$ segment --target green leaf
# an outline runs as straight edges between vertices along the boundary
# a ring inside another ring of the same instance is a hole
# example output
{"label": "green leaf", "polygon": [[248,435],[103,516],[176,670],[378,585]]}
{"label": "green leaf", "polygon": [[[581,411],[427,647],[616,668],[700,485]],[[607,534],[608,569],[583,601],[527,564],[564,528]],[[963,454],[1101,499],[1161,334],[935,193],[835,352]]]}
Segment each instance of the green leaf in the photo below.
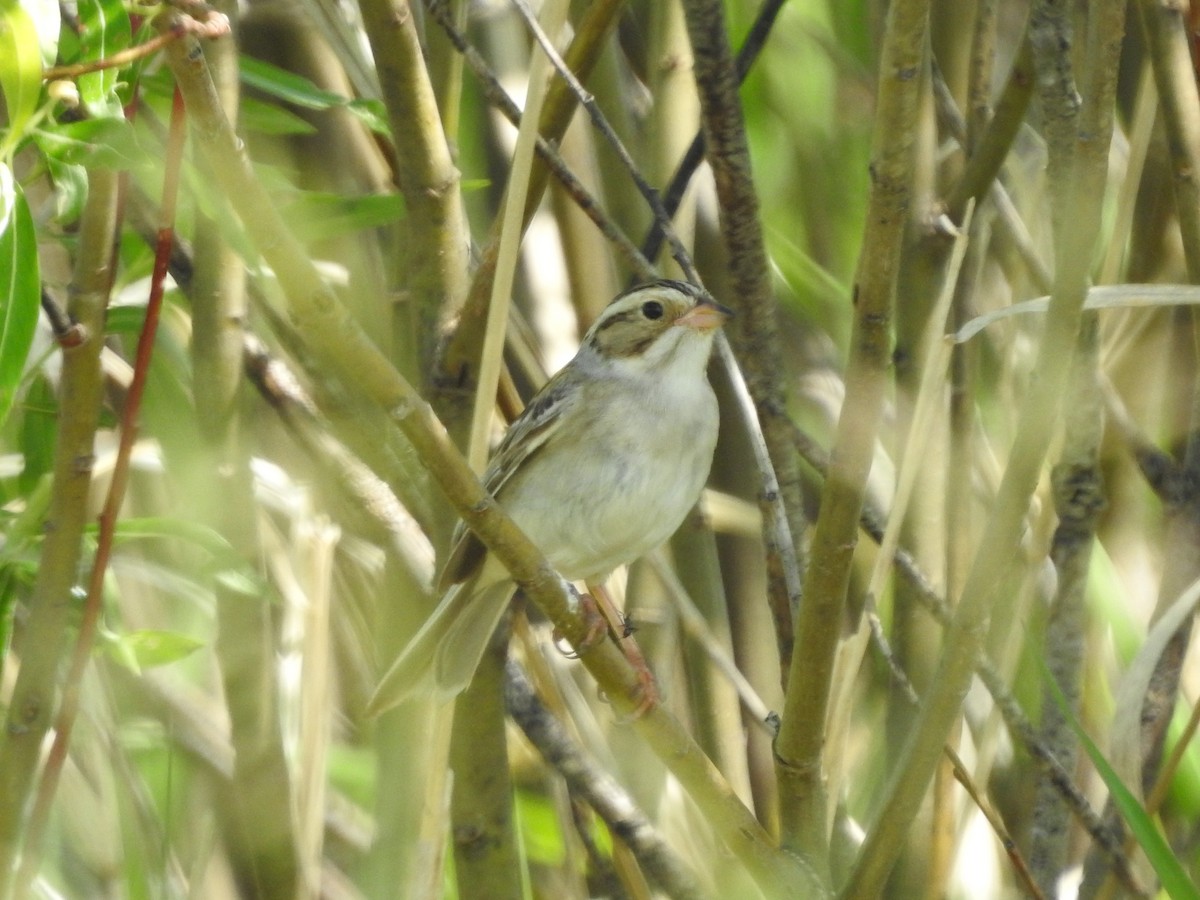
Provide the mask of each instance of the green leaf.
{"label": "green leaf", "polygon": [[[84,0],[78,7],[81,30],[81,62],[91,62],[105,59],[129,47],[131,40],[131,24],[122,0]],[[115,91],[121,71],[117,68],[106,68],[80,76],[78,82],[81,100],[93,116],[105,115],[119,117],[123,114]]]}
{"label": "green leaf", "polygon": [[9,130],[0,145],[0,157],[6,157],[23,135],[25,127],[36,112],[41,92],[42,64],[38,34],[33,19],[17,0],[0,0],[0,85],[8,115]]}
{"label": "green leaf", "polygon": [[325,110],[336,108],[345,108],[374,132],[385,135],[390,134],[382,105],[376,101],[354,100],[320,88],[310,80],[265,62],[243,55],[240,60],[239,71],[242,82],[247,86],[277,99],[306,109]]}
{"label": "green leaf", "polygon": [[0,425],[7,418],[22,378],[24,366],[34,335],[40,302],[40,279],[35,230],[28,207],[10,168],[0,164]]}
{"label": "green leaf", "polygon": [[[118,520],[115,531],[115,537],[118,542],[138,540],[170,538],[183,541],[206,551],[215,557],[237,559],[233,549],[226,539],[212,528],[182,519],[166,517],[136,517]],[[99,526],[94,523],[88,526],[87,533],[95,534]]]}
{"label": "green leaf", "polygon": [[53,389],[48,380],[40,376],[34,378],[23,398],[19,445],[23,466],[18,480],[23,496],[29,496],[45,476],[51,472],[53,464],[53,454],[57,431],[57,400]]}
{"label": "green leaf", "polygon": [[78,221],[82,213],[88,194],[87,170],[84,166],[72,163],[66,163],[47,155],[46,160],[50,175],[54,183],[55,220],[62,225],[69,225]]}
{"label": "green leaf", "polygon": [[316,134],[317,128],[299,116],[277,105],[267,103],[249,96],[245,96],[240,100],[239,115],[241,124],[246,130],[267,135]]}
{"label": "green leaf", "polygon": [[353,196],[316,192],[303,192],[281,209],[297,236],[308,241],[326,239],[393,223],[405,215],[404,198],[398,194],[378,194]]}
{"label": "green leaf", "polygon": [[116,644],[121,649],[117,657],[123,661],[132,660],[138,670],[169,664],[185,658],[204,646],[204,642],[191,636],[176,632],[161,630],[146,629],[129,632],[116,637]]}
{"label": "green leaf", "polygon": [[530,861],[552,866],[561,864],[566,859],[566,847],[561,827],[561,821],[553,803],[543,796],[519,789],[515,794],[516,813],[523,845]]}
{"label": "green leaf", "polygon": [[100,167],[119,171],[129,169],[145,161],[146,157],[134,133],[133,126],[122,118],[107,117],[59,125],[53,130],[39,130],[35,135],[35,140],[43,153],[61,163]]}
{"label": "green leaf", "polygon": [[352,100],[347,106],[348,111],[358,119],[362,124],[375,133],[390,138],[391,134],[387,118],[386,109],[381,101],[373,99],[363,99]]}
{"label": "green leaf", "polygon": [[1164,889],[1173,900],[1200,900],[1200,892],[1190,878],[1149,814],[1135,795],[1125,784],[1077,719],[1058,683],[1043,663],[1043,678],[1061,711],[1067,719],[1106,786],[1115,805],[1152,865]]}

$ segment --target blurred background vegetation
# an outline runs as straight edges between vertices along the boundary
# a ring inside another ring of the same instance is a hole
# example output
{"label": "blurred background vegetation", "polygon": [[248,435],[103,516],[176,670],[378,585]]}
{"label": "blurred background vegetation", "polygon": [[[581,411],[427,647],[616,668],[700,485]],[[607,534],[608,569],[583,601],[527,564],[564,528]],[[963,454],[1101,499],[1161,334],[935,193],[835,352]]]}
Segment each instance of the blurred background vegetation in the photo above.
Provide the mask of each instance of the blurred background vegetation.
{"label": "blurred background vegetation", "polygon": [[[190,3],[0,1],[0,702],[0,886],[5,897],[796,897],[1200,896],[1200,750],[1193,739],[1200,682],[1190,623],[1200,590],[1200,417],[1194,287],[1200,276],[1200,109],[1187,4],[1000,0],[547,1],[534,10],[651,187],[663,192],[702,126],[711,158],[691,175],[673,222],[710,292],[741,313],[729,333],[753,400],[714,362],[724,424],[709,491],[670,546],[615,578],[661,689],[662,708],[631,720],[612,685],[572,659],[534,603],[517,601],[509,669],[506,634],[455,711],[412,702],[372,719],[365,709],[378,678],[436,601],[430,585],[463,499],[407,384],[417,389],[474,464],[613,295],[653,270],[680,278],[679,265],[658,247],[636,255],[655,217],[612,147],[550,71],[518,7],[502,0]],[[501,107],[537,105],[544,141],[526,185],[527,145]],[[470,427],[481,374],[500,362],[498,387],[484,389],[482,443]],[[730,53],[757,42],[736,97]],[[757,461],[758,422],[780,484]],[[487,317],[495,278],[512,308]],[[546,176],[547,155],[578,184]]]}

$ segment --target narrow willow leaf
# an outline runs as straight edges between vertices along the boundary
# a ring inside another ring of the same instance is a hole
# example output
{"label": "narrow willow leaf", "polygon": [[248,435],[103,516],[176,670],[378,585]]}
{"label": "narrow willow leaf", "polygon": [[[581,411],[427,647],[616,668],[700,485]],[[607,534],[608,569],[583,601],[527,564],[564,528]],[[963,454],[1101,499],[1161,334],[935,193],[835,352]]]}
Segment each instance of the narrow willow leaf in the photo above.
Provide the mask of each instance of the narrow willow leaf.
{"label": "narrow willow leaf", "polygon": [[1156,825],[1155,821],[1132,791],[1126,785],[1080,723],[1057,682],[1043,663],[1043,679],[1060,710],[1066,718],[1108,789],[1113,802],[1151,864],[1164,889],[1173,900],[1200,900],[1200,893]]}
{"label": "narrow willow leaf", "polygon": [[316,127],[296,114],[277,105],[267,103],[246,95],[240,100],[239,111],[240,124],[248,131],[266,135],[280,135],[313,134],[317,131]]}
{"label": "narrow willow leaf", "polygon": [[[86,0],[78,5],[81,30],[81,62],[91,62],[105,59],[129,47],[131,40],[131,23],[122,0]],[[119,68],[107,68],[82,75],[78,80],[81,99],[93,116],[103,115],[121,116],[121,107],[115,91],[121,72]]]}
{"label": "narrow willow leaf", "polygon": [[282,101],[307,109],[324,110],[335,108],[345,108],[376,133],[388,135],[389,131],[381,103],[365,100],[354,100],[320,88],[310,80],[265,62],[243,55],[240,60],[239,71],[242,82],[247,86]]}
{"label": "narrow willow leaf", "polygon": [[116,636],[116,642],[122,650],[116,656],[123,661],[133,660],[138,670],[170,664],[185,658],[204,646],[204,642],[188,635],[177,632],[163,630],[143,629]]}
{"label": "narrow willow leaf", "polygon": [[8,132],[0,144],[0,157],[6,157],[22,136],[25,128],[37,109],[41,90],[42,64],[38,34],[33,19],[17,0],[0,0],[0,85],[8,115]]}
{"label": "narrow willow leaf", "polygon": [[[1200,304],[1200,287],[1178,284],[1123,284],[1098,286],[1090,288],[1083,308],[1090,310],[1141,308],[1151,308]],[[1047,312],[1051,298],[1044,296],[1013,304],[1007,307],[989,312],[970,320],[949,338],[955,343],[965,343],[993,323],[1015,316]]]}
{"label": "narrow willow leaf", "polygon": [[[118,520],[115,530],[115,535],[118,543],[135,540],[171,538],[183,541],[207,552],[218,558],[238,559],[233,549],[226,539],[212,528],[186,520],[168,517],[135,517]],[[87,529],[88,534],[95,534],[99,526],[92,524]]]}
{"label": "narrow willow leaf", "polygon": [[58,125],[53,131],[41,130],[36,133],[35,140],[43,153],[61,163],[106,168],[119,171],[129,169],[145,161],[147,157],[136,138],[132,125],[122,118],[108,117]]}
{"label": "narrow willow leaf", "polygon": [[298,237],[304,240],[321,240],[389,224],[403,218],[405,211],[404,198],[398,194],[378,194],[354,196],[314,192],[305,192],[284,207],[283,211]]}
{"label": "narrow willow leaf", "polygon": [[40,280],[35,231],[29,209],[10,168],[0,164],[0,425],[7,418],[20,383],[37,322],[40,299]]}

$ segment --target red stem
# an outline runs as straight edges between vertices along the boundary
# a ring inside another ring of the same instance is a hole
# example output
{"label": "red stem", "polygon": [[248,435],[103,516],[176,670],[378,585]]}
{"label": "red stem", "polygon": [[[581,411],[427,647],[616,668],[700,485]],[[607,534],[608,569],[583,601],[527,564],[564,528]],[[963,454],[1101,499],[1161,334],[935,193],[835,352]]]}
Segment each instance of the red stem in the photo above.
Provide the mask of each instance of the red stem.
{"label": "red stem", "polygon": [[131,454],[137,434],[137,419],[149,369],[160,313],[171,248],[185,133],[185,109],[181,92],[175,87],[165,163],[160,221],[156,243],[154,268],[144,324],[139,337],[133,374],[123,411],[118,449],[108,493],[99,520],[97,547],[77,639],[65,683],[52,746],[49,752],[30,819],[18,884],[29,885],[37,869],[50,808],[66,757],[79,705],[80,684],[91,655],[102,606],[104,577],[111,557],[117,521],[127,485]]}

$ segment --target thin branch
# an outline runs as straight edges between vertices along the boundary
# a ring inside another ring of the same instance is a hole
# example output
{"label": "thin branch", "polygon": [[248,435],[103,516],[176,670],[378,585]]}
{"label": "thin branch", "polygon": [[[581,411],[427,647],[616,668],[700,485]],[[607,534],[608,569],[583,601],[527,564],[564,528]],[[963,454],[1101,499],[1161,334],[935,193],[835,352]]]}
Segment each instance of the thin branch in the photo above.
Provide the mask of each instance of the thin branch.
{"label": "thin branch", "polygon": [[[735,66],[738,84],[742,83],[762,50],[785,0],[765,0],[759,11],[736,57]],[[673,218],[679,207],[692,177],[704,159],[706,147],[703,127],[697,133],[679,163],[662,196],[663,207],[668,215]],[[656,220],[652,225],[642,244],[642,252],[647,259],[654,259],[660,251],[664,235]]]}
{"label": "thin branch", "polygon": [[966,202],[973,197],[979,202],[996,179],[999,171],[1025,118],[1025,114],[1033,94],[1034,83],[1032,46],[1027,37],[1023,42],[1011,69],[1003,91],[985,131],[972,148],[967,164],[960,178],[946,195],[944,202],[952,214],[965,207]]}
{"label": "thin branch", "polygon": [[787,405],[784,357],[777,304],[774,297],[743,114],[737,92],[738,79],[722,5],[714,0],[685,0],[683,8],[693,52],[693,62],[707,150],[720,209],[720,228],[730,275],[730,293],[736,298],[739,315],[729,338],[737,345],[747,391],[753,399],[756,420],[746,417],[753,433],[761,430],[766,451],[757,462],[765,484],[758,499],[763,512],[769,599],[784,680],[793,655],[793,619],[802,596],[805,561],[803,538],[806,528],[798,462],[779,417]]}
{"label": "thin branch", "polygon": [[[654,266],[617,224],[604,212],[599,199],[592,195],[571,170],[553,143],[539,134],[535,147],[539,156],[576,204],[617,250],[640,279],[647,279],[657,276]],[[503,88],[498,77],[457,26],[444,3],[437,0],[427,0],[426,5],[432,17],[445,32],[451,43],[462,56],[478,81],[486,99],[515,127],[520,128],[522,111]]]}
{"label": "thin branch", "polygon": [[[1099,352],[1099,323],[1094,312],[1083,323],[1071,380],[1062,455],[1052,472],[1053,498],[1058,520],[1049,554],[1057,574],[1055,593],[1046,624],[1042,650],[1048,670],[1068,704],[1065,710],[1046,687],[1043,693],[1040,742],[1069,770],[1074,770],[1079,748],[1069,719],[1079,713],[1087,633],[1085,601],[1089,571],[1099,518],[1106,501],[1099,463],[1099,446],[1103,430],[1103,404],[1098,382]],[[1052,894],[1068,860],[1068,811],[1051,779],[1043,775],[1037,782],[1030,842],[1035,877],[1043,891]]]}
{"label": "thin branch", "polygon": [[515,662],[508,661],[505,682],[505,700],[509,714],[544,758],[565,780],[572,793],[581,796],[596,812],[614,835],[626,844],[650,879],[672,898],[706,898],[711,894],[701,887],[700,880],[680,856],[673,851],[648,818],[618,781],[598,766],[572,739],[566,729],[540,701],[525,674]]}
{"label": "thin branch", "polygon": [[73,607],[71,600],[81,553],[93,464],[93,446],[100,412],[102,380],[100,354],[104,341],[104,314],[112,282],[118,196],[117,173],[102,169],[89,170],[89,191],[80,227],[79,248],[69,310],[79,341],[64,347],[54,464],[53,490],[46,519],[42,549],[22,639],[16,648],[21,660],[0,745],[0,825],[0,896],[9,896],[22,840],[28,800],[36,785],[43,744],[55,707],[57,677]]}
{"label": "thin branch", "polygon": [[787,702],[776,750],[781,810],[786,810],[784,833],[789,843],[802,840],[809,851],[827,854],[826,803],[822,774],[822,758],[835,651],[839,641],[854,545],[883,409],[891,362],[890,325],[912,174],[920,86],[928,19],[928,3],[923,0],[898,0],[890,5],[880,68],[877,115],[872,145],[872,184],[854,294],[854,326],[845,380],[846,392],[809,555],[821,564],[809,566],[805,581],[804,600],[797,623],[795,651],[787,688]]}
{"label": "thin branch", "polygon": [[62,694],[53,743],[47,757],[29,823],[18,883],[25,889],[35,877],[52,803],[67,755],[78,710],[83,676],[91,657],[103,602],[103,588],[115,540],[117,521],[127,486],[133,446],[138,433],[138,418],[148,376],[162,303],[173,229],[185,134],[185,117],[181,94],[175,91],[163,181],[162,214],[155,251],[155,259],[145,317],[137,345],[132,381],[126,394],[116,458],[105,503],[100,515],[97,543],[82,616]]}

